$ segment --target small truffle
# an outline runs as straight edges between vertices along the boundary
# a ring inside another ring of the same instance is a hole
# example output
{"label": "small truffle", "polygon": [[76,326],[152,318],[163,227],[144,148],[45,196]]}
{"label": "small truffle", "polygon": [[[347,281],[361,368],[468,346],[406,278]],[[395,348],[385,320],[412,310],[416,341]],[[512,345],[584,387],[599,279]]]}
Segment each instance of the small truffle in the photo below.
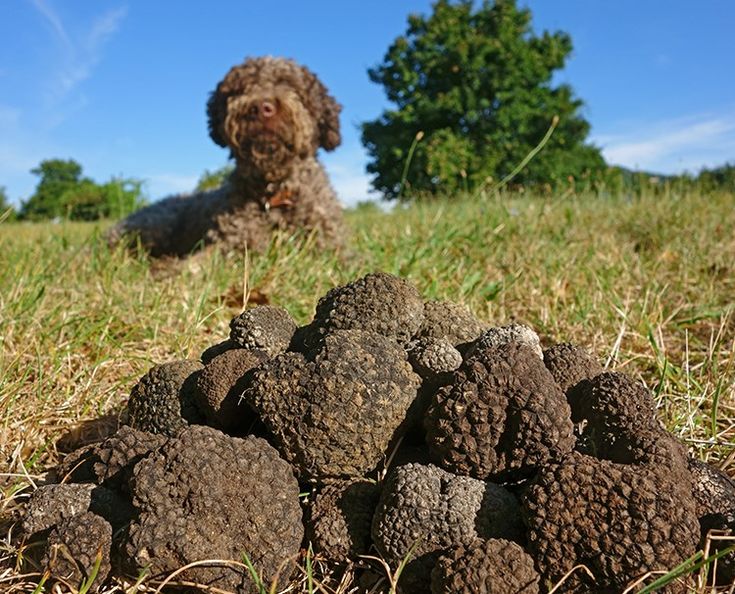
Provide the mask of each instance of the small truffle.
{"label": "small truffle", "polygon": [[541,465],[570,451],[574,445],[573,429],[567,400],[533,348],[524,343],[509,342],[498,346],[477,348],[455,374],[452,383],[437,392],[425,417],[426,439],[434,460],[450,472],[482,479],[514,481],[529,477]]}
{"label": "small truffle", "polygon": [[441,556],[431,574],[431,594],[473,594],[481,592],[487,594],[538,594],[540,578],[534,567],[534,561],[517,543],[501,539],[491,539],[486,541],[478,540],[467,546],[460,546]]}
{"label": "small truffle", "polygon": [[383,272],[369,274],[349,284],[332,289],[318,301],[314,319],[310,327],[307,342],[312,348],[327,334],[336,330],[361,330],[373,332],[394,339],[403,344],[407,343],[419,329],[424,317],[424,304],[416,288],[406,280]]}
{"label": "small truffle", "polygon": [[[582,591],[622,591],[631,581],[650,571],[670,570],[695,552],[699,539],[699,526],[690,482],[682,481],[682,476],[659,464],[652,458],[646,463],[623,464],[599,459],[574,451],[560,462],[543,467],[533,482],[524,492],[522,499],[524,518],[528,527],[529,547],[543,578],[555,583],[577,564],[585,564],[595,576],[595,583],[582,586]],[[575,573],[569,588],[578,580],[585,584],[582,574]]]}
{"label": "small truffle", "polygon": [[443,339],[455,347],[469,343],[477,339],[489,326],[476,318],[467,306],[449,301],[427,301],[424,306],[424,320],[415,338],[420,339]]}
{"label": "small truffle", "polygon": [[411,552],[411,559],[406,565],[402,574],[402,584],[408,591],[425,592],[429,590],[430,572],[440,554],[454,546],[471,544],[475,539],[504,538],[512,540],[522,538],[523,530],[518,503],[513,495],[503,487],[468,477],[457,476],[432,465],[408,464],[396,468],[386,479],[372,525],[373,540],[379,552],[395,569]]}
{"label": "small truffle", "polygon": [[315,552],[320,553],[332,562],[340,563],[350,560],[356,560],[358,556],[367,554],[372,542],[370,533],[372,520],[380,493],[377,483],[364,479],[342,481],[325,486],[316,496],[310,508],[310,520],[308,530],[308,536],[314,547]]}
{"label": "small truffle", "polygon": [[264,351],[271,357],[285,351],[288,347],[297,328],[295,321],[284,308],[270,305],[262,305],[246,311],[232,319],[230,323],[230,341],[243,348],[247,349]]}
{"label": "small truffle", "polygon": [[[297,557],[303,536],[302,514],[299,502],[299,487],[291,468],[265,440],[251,436],[242,439],[228,436],[212,428],[192,425],[136,465],[132,482],[133,502],[139,513],[131,525],[125,551],[128,566],[140,568],[150,566],[153,574],[173,571],[189,563],[204,559],[241,560],[246,553],[266,584],[278,574],[281,563]],[[181,574],[181,579],[204,583],[214,587],[249,592],[258,592],[246,570],[232,566],[201,566],[188,569]],[[288,579],[288,563],[279,576]]]}
{"label": "small truffle", "polygon": [[543,351],[540,345],[540,339],[536,332],[526,325],[512,323],[512,324],[500,327],[494,327],[487,330],[477,338],[475,342],[470,345],[467,351],[468,356],[479,350],[486,349],[490,347],[499,346],[512,342],[516,342],[525,344],[531,348],[536,356],[543,360]]}
{"label": "small truffle", "polygon": [[591,379],[604,371],[603,366],[583,348],[569,343],[559,343],[544,351],[544,363],[562,390],[566,395],[582,381]]}
{"label": "small truffle", "polygon": [[241,400],[247,385],[246,373],[269,358],[264,351],[251,350],[239,348],[226,351],[212,359],[197,376],[197,403],[211,425],[229,431],[249,426],[253,419],[253,414]]}
{"label": "small truffle", "polygon": [[196,374],[203,368],[199,361],[184,360],[167,363],[153,367],[132,389],[128,403],[129,425],[135,429],[173,437],[189,424],[202,422],[202,418],[195,404],[195,390]]}
{"label": "small truffle", "polygon": [[112,528],[109,523],[99,516],[90,512],[85,512],[66,519],[59,523],[49,536],[43,562],[53,577],[75,586],[80,585],[83,580],[90,580],[94,574],[94,579],[89,583],[92,591],[97,590],[105,581],[111,570],[110,555],[112,544]]}
{"label": "small truffle", "polygon": [[407,412],[416,397],[419,381],[407,361],[405,351],[393,340],[371,332],[351,330],[333,332],[327,335],[321,349],[309,360],[299,353],[288,352],[277,356],[254,370],[245,398],[274,436],[284,457],[294,464],[303,478],[321,481],[331,478],[346,478],[362,476],[378,464],[406,417]]}
{"label": "small truffle", "polygon": [[123,493],[128,492],[128,483],[136,463],[167,441],[164,436],[137,430],[124,425],[113,435],[98,444],[83,448],[68,455],[54,471],[58,480],[72,482],[91,482],[102,484],[112,490]]}
{"label": "small truffle", "polygon": [[412,342],[407,346],[408,358],[415,372],[424,380],[436,380],[450,374],[462,365],[462,357],[458,350],[449,342],[444,339],[421,339]]}

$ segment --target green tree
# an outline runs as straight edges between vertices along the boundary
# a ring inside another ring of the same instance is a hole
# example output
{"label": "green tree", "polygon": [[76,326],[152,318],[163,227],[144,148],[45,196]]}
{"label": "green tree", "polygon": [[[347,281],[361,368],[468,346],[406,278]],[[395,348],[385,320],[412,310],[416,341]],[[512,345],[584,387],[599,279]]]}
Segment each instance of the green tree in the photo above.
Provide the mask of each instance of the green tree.
{"label": "green tree", "polygon": [[234,163],[229,163],[224,166],[213,171],[205,170],[199,178],[195,191],[205,191],[218,188],[223,185],[226,180],[234,170]]}
{"label": "green tree", "polygon": [[102,218],[118,218],[126,215],[143,205],[143,182],[139,180],[113,177],[110,181],[104,184],[98,184],[91,179],[82,176],[82,166],[74,160],[51,159],[42,161],[40,165],[30,172],[40,177],[34,194],[22,205],[20,217],[31,220],[40,220],[60,217],[75,220],[96,220]]}
{"label": "green tree", "polygon": [[430,16],[410,15],[407,32],[392,43],[382,63],[368,71],[371,81],[382,85],[395,109],[387,110],[376,120],[362,123],[362,140],[370,155],[367,171],[374,175],[372,185],[388,199],[398,198],[405,184],[414,191],[434,193],[470,190],[509,174],[545,135],[555,115],[559,117],[558,127],[542,152],[525,167],[516,179],[516,183],[557,185],[602,169],[605,165],[598,148],[585,143],[590,127],[579,113],[582,103],[567,84],[552,84],[553,73],[562,68],[573,47],[570,37],[562,32],[533,34],[530,10],[517,7],[515,0],[484,1],[475,11],[472,0],[438,0]]}

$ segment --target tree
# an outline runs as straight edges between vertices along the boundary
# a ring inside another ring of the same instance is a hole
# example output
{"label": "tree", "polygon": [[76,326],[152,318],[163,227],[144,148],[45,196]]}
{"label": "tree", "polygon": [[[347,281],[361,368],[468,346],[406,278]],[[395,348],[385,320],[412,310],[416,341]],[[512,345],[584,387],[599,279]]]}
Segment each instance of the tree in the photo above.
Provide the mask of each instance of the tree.
{"label": "tree", "polygon": [[602,169],[605,165],[598,148],[585,143],[590,127],[579,113],[582,103],[567,84],[552,85],[553,72],[562,68],[573,47],[569,36],[561,32],[533,34],[530,10],[517,8],[515,0],[486,0],[474,11],[472,0],[437,0],[430,16],[410,15],[406,34],[393,41],[382,63],[368,71],[371,81],[382,85],[395,109],[384,111],[380,118],[362,124],[362,140],[371,158],[366,170],[373,175],[372,185],[388,199],[398,198],[405,184],[415,191],[433,193],[472,189],[509,174],[542,139],[556,115],[560,123],[544,149],[521,172],[515,181],[525,184],[569,184],[569,179]]}
{"label": "tree", "polygon": [[51,159],[42,161],[38,167],[30,171],[40,177],[35,193],[21,205],[21,217],[32,220],[40,220],[60,217],[75,220],[94,220],[111,217],[116,218],[124,216],[143,205],[142,182],[138,180],[113,177],[109,182],[99,185],[90,178],[82,177],[82,166],[74,160]]}

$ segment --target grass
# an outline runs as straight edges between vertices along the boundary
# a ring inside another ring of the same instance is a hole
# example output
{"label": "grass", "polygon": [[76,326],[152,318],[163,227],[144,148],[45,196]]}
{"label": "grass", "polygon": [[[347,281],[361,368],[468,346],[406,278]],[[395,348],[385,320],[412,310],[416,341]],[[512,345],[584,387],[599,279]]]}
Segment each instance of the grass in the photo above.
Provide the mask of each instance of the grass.
{"label": "grass", "polygon": [[475,199],[434,200],[385,213],[376,208],[360,208],[347,215],[354,234],[347,253],[337,254],[316,249],[308,239],[278,236],[265,254],[251,255],[247,268],[244,253],[226,257],[213,251],[190,258],[172,271],[119,251],[111,253],[100,239],[100,225],[72,223],[50,224],[0,224],[0,475],[6,525],[0,570],[0,588],[16,583],[18,551],[9,541],[10,521],[31,484],[67,450],[108,431],[136,379],[153,364],[176,358],[195,358],[206,347],[227,337],[229,319],[242,309],[244,292],[252,301],[284,305],[301,322],[308,321],[319,296],[333,286],[378,269],[410,278],[427,298],[451,299],[469,304],[479,317],[498,325],[518,320],[532,325],[546,342],[571,341],[587,347],[610,366],[638,377],[654,391],[663,421],[701,457],[729,467],[735,442],[735,212],[732,194],[698,195],[536,198],[502,193]]}

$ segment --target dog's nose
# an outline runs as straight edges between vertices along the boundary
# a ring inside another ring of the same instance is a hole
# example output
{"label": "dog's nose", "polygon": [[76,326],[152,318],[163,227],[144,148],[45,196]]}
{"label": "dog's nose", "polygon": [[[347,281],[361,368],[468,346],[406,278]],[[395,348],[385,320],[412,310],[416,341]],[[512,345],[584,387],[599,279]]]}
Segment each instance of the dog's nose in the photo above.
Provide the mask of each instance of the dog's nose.
{"label": "dog's nose", "polygon": [[268,101],[263,101],[260,107],[261,113],[264,118],[270,118],[276,115],[276,106],[272,103]]}

